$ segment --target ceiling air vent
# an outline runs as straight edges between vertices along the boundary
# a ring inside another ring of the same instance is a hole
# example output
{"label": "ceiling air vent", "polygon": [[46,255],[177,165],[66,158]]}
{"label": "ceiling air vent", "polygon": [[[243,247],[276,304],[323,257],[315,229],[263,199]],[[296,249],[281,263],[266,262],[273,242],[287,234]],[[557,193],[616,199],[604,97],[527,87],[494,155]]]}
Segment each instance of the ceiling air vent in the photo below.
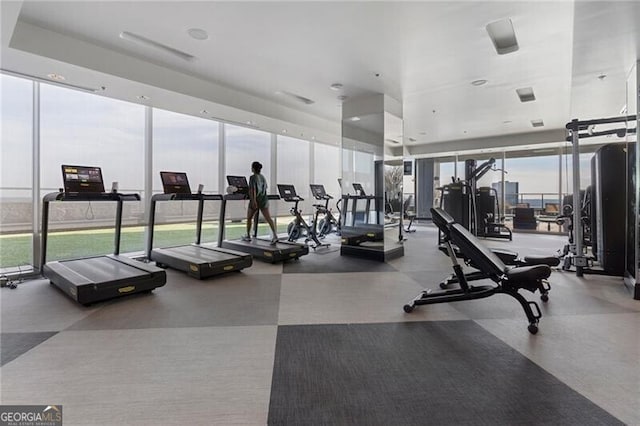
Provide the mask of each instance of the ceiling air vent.
{"label": "ceiling air vent", "polygon": [[535,101],[536,99],[535,95],[532,88],[531,87],[528,87],[524,88],[516,89],[517,94],[520,99],[521,102],[526,102]]}
{"label": "ceiling air vent", "polygon": [[174,56],[183,60],[188,61],[192,61],[195,57],[187,53],[169,46],[163,44],[140,35],[128,31],[124,31],[120,33],[120,38],[127,41],[133,42],[145,47],[155,49]]}
{"label": "ceiling air vent", "polygon": [[498,20],[487,25],[486,29],[498,54],[501,55],[511,53],[517,51],[519,48],[513,26],[512,21],[509,19]]}
{"label": "ceiling air vent", "polygon": [[299,102],[303,103],[307,105],[310,105],[315,103],[316,102],[310,99],[290,92],[286,91],[279,92]]}

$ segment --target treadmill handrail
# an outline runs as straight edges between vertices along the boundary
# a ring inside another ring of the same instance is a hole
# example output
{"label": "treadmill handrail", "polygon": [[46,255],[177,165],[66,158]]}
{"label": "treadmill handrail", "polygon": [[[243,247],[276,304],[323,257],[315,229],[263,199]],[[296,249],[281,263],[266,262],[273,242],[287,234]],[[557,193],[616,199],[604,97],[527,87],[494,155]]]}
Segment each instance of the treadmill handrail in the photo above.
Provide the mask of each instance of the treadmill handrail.
{"label": "treadmill handrail", "polygon": [[129,193],[127,194],[115,192],[95,193],[66,193],[62,191],[47,193],[43,198],[42,219],[41,244],[41,256],[40,265],[35,265],[38,272],[41,272],[43,267],[46,263],[47,243],[48,238],[49,208],[50,202],[114,201],[117,202],[114,243],[114,254],[118,256],[120,249],[120,243],[122,222],[123,204],[124,201],[140,201],[141,197],[136,193]]}
{"label": "treadmill handrail", "polygon": [[171,193],[167,194],[163,193],[154,194],[151,199],[153,201],[185,201],[189,200],[193,201],[197,201],[201,199],[206,200],[222,200],[224,195],[218,194],[192,193],[191,194],[177,193]]}
{"label": "treadmill handrail", "polygon": [[[242,194],[234,193],[232,194],[227,194],[223,196],[222,206],[220,210],[219,219],[218,247],[222,247],[222,243],[225,239],[225,227],[226,209],[226,205],[227,201],[232,200],[247,200],[249,199],[247,194]],[[259,210],[257,210],[255,214],[254,227],[254,237],[257,233],[258,221]],[[277,194],[268,194],[267,197],[268,200],[279,200],[282,198]]]}
{"label": "treadmill handrail", "polygon": [[198,210],[196,222],[196,237],[195,244],[200,244],[201,240],[204,204],[204,201],[224,201],[224,196],[220,194],[207,194],[200,192],[187,194],[175,193],[163,194],[165,193],[155,194],[151,197],[148,222],[149,224],[149,232],[147,233],[146,254],[147,259],[151,259],[151,252],[153,249],[153,243],[155,223],[155,212],[157,201],[198,201]]}

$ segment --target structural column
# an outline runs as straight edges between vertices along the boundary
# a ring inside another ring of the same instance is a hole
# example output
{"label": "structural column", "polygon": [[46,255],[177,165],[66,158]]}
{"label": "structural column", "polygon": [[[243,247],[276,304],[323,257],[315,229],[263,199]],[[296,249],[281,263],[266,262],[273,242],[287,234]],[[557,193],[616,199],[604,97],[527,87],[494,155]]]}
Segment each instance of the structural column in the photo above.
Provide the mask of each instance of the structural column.
{"label": "structural column", "polygon": [[[357,256],[381,261],[385,261],[404,255],[402,222],[403,136],[402,104],[385,94],[376,94],[349,100],[343,104],[342,115],[342,155],[350,155],[354,160],[350,165],[342,164],[343,222],[341,232],[342,236],[341,255]],[[397,210],[388,208],[387,206],[400,206]],[[389,214],[394,210],[394,215]]]}

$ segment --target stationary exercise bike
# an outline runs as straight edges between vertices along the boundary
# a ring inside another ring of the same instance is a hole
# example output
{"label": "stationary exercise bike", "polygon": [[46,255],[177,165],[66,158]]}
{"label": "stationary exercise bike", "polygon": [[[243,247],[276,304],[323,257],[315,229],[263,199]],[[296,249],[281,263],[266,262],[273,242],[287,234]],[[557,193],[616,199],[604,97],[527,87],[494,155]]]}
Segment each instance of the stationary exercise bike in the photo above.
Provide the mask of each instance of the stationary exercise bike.
{"label": "stationary exercise bike", "polygon": [[298,196],[293,185],[286,185],[278,184],[278,191],[282,200],[295,203],[293,207],[290,209],[290,213],[294,216],[294,220],[288,225],[287,232],[289,237],[288,241],[293,242],[304,236],[305,238],[305,244],[312,240],[314,244],[310,245],[314,250],[319,247],[324,246],[328,247],[330,244],[320,242],[316,233],[316,226],[315,219],[311,226],[305,221],[300,210],[298,208],[298,203],[305,200],[299,196]]}
{"label": "stationary exercise bike", "polygon": [[[324,205],[320,204],[315,204],[312,206],[316,208],[313,224],[317,224],[316,230],[318,238],[323,238],[328,234],[335,230],[336,235],[340,235],[340,223],[332,213],[328,206],[329,202],[333,197],[327,194],[323,185],[315,184],[310,185],[311,192],[315,199],[322,201],[326,201]],[[321,213],[324,217],[318,221],[318,217]]]}

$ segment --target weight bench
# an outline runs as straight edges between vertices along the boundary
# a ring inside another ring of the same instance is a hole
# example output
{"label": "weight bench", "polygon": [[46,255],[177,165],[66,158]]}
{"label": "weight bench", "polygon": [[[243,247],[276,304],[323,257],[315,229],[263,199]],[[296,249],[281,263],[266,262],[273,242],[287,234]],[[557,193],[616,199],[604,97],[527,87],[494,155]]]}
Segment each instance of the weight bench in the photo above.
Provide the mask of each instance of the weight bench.
{"label": "weight bench", "polygon": [[[521,266],[547,265],[550,267],[558,267],[560,264],[560,259],[556,256],[548,256],[532,255],[519,258],[518,253],[507,250],[490,248],[490,249],[506,266]],[[445,211],[441,209],[439,217],[434,218],[434,223],[439,227],[440,231],[444,233],[443,228],[455,222],[453,218]],[[474,265],[473,261],[462,252],[457,246],[452,245],[455,254],[458,259],[462,259],[467,265],[477,269],[481,269]],[[439,284],[442,289],[447,289],[450,285],[459,283],[456,274],[451,274]],[[465,275],[467,281],[470,281],[491,278],[481,271],[476,271]],[[446,255],[449,256],[448,250],[446,244],[440,244],[438,249]],[[546,302],[548,299],[547,293],[543,293],[541,299]]]}
{"label": "weight bench", "polygon": [[[444,234],[444,242],[453,265],[453,269],[461,288],[436,291],[430,289],[422,291],[414,300],[404,306],[404,311],[408,313],[412,312],[415,306],[422,305],[479,299],[489,297],[495,294],[506,294],[516,299],[522,307],[529,322],[528,329],[530,333],[534,334],[538,333],[538,322],[542,315],[538,305],[535,301],[528,301],[518,291],[522,289],[532,292],[539,291],[545,296],[550,288],[546,280],[552,271],[548,265],[538,265],[515,267],[508,267],[490,250],[482,245],[479,240],[461,225],[454,222],[449,222],[443,210],[439,208],[431,208],[433,221]],[[454,243],[465,256],[469,258],[473,265],[488,278],[492,280],[494,284],[473,286],[469,284],[453,248]]]}

